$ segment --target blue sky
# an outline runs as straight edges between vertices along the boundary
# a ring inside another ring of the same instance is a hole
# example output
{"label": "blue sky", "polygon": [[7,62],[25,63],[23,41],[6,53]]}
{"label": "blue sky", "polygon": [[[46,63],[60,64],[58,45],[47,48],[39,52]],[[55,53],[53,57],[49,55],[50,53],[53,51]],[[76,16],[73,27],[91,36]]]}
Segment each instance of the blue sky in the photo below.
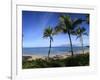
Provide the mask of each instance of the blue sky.
{"label": "blue sky", "polygon": [[[49,45],[49,40],[48,38],[46,39],[43,38],[43,32],[45,28],[49,26],[54,27],[58,24],[60,15],[61,15],[61,13],[49,12],[44,12],[28,11],[22,11],[22,34],[24,35],[23,38],[23,47],[48,47]],[[52,46],[58,46],[65,45],[69,45],[69,39],[67,33],[66,35],[64,34],[61,34],[53,36],[54,40],[52,43]],[[86,19],[86,15],[85,14],[73,13],[66,13],[66,14],[70,15],[72,19],[79,18]],[[72,39],[73,45],[78,45],[79,47],[80,43],[80,41],[78,38],[76,41],[76,36],[72,36]],[[89,37],[87,36],[83,36],[84,40],[84,45],[89,45]],[[80,25],[83,26],[84,26],[89,34],[89,25],[85,23],[84,23]]]}

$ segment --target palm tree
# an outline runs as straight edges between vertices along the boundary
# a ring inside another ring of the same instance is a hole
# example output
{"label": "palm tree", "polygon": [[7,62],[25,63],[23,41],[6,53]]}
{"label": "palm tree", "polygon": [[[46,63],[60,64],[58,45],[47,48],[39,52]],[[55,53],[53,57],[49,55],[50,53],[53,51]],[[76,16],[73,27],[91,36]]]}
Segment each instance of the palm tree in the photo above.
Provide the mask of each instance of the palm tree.
{"label": "palm tree", "polygon": [[47,28],[45,28],[43,35],[44,38],[49,38],[50,42],[48,53],[48,60],[50,55],[51,49],[51,43],[53,40],[53,28],[50,27],[50,26]]}
{"label": "palm tree", "polygon": [[86,33],[86,29],[83,27],[78,27],[75,32],[75,35],[77,35],[77,38],[76,39],[80,38],[80,42],[82,47],[83,54],[84,54],[84,50],[83,39],[83,35],[89,35]]}
{"label": "palm tree", "polygon": [[63,34],[68,34],[69,39],[70,43],[71,54],[73,57],[73,50],[72,43],[71,34],[76,26],[79,24],[80,24],[85,20],[79,19],[72,20],[70,16],[68,15],[61,15],[60,18],[60,22],[59,23],[55,28],[55,30],[56,34],[60,32],[65,33]]}

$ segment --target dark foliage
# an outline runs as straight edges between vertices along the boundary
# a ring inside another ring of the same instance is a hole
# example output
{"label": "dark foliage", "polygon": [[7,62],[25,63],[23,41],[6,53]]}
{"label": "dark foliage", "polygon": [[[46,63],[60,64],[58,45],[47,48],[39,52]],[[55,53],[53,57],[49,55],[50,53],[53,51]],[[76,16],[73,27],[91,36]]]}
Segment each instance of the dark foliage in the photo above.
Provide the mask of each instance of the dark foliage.
{"label": "dark foliage", "polygon": [[76,55],[66,58],[62,59],[56,58],[57,59],[51,58],[50,57],[48,61],[48,59],[43,60],[45,59],[38,59],[30,61],[24,59],[22,62],[24,64],[22,65],[23,69],[36,68],[44,68],[57,67],[67,67],[80,66],[89,66],[89,54],[88,53],[86,54],[80,54]]}

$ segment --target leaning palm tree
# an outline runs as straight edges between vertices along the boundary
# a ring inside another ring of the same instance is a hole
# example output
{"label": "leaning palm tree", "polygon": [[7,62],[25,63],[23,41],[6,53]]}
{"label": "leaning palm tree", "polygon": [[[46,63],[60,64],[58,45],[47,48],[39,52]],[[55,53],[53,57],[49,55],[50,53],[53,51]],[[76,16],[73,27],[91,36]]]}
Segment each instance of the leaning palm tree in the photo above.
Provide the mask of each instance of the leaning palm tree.
{"label": "leaning palm tree", "polygon": [[83,39],[83,35],[88,35],[85,28],[83,27],[78,27],[75,32],[75,35],[77,35],[77,38],[76,39],[80,38],[80,42],[82,47],[82,51],[84,55],[84,50]]}
{"label": "leaning palm tree", "polygon": [[72,20],[70,16],[68,15],[61,15],[60,18],[60,22],[59,23],[55,28],[55,30],[56,34],[60,32],[65,33],[63,34],[68,34],[69,39],[70,43],[71,54],[73,57],[73,50],[72,43],[71,34],[76,26],[79,24],[80,24],[85,20],[79,19]]}
{"label": "leaning palm tree", "polygon": [[50,42],[48,53],[48,60],[50,55],[51,49],[51,43],[53,40],[53,28],[50,27],[50,26],[47,28],[45,28],[43,35],[44,38],[49,38]]}

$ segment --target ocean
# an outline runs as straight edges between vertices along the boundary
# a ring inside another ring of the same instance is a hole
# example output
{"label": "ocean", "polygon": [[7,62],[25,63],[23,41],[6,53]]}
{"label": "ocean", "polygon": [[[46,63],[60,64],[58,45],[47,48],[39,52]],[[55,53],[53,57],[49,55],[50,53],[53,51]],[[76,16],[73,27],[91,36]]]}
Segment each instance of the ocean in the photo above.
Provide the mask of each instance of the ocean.
{"label": "ocean", "polygon": [[[47,47],[33,47],[29,48],[22,48],[22,51],[23,55],[38,55],[47,56],[49,48]],[[61,54],[68,53],[71,51],[70,48],[71,47],[52,47],[51,49],[51,53],[49,54],[53,55],[57,55]],[[83,50],[82,49],[81,47],[73,47],[74,54],[75,53],[76,53]],[[84,47],[84,50],[89,51],[89,47]]]}

